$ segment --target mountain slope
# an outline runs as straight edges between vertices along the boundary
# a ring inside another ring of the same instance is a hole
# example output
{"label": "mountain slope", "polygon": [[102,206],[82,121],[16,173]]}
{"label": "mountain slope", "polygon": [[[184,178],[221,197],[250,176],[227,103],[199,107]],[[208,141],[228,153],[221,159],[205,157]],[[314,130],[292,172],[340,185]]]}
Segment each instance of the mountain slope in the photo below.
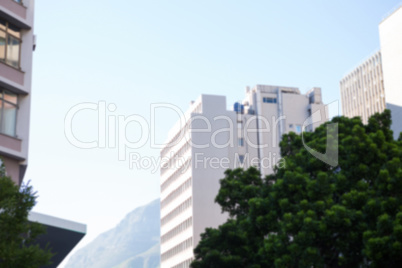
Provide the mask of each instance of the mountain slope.
{"label": "mountain slope", "polygon": [[136,268],[140,267],[145,268],[152,268],[159,267],[160,261],[160,245],[158,244],[146,252],[142,254],[137,255],[124,262],[119,265],[112,267],[115,268]]}
{"label": "mountain slope", "polygon": [[141,268],[155,268],[159,266],[159,261],[160,215],[160,201],[157,199],[146,205],[138,208],[131,212],[114,228],[100,235],[92,242],[74,254],[67,263],[66,268],[108,268],[112,267],[121,268],[127,268],[132,267]]}

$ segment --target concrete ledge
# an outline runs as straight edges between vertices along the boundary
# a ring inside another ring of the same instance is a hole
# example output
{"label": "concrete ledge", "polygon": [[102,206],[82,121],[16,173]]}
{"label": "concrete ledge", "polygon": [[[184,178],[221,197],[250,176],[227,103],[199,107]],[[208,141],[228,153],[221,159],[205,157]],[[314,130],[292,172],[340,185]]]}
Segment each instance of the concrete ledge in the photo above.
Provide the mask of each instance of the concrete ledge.
{"label": "concrete ledge", "polygon": [[25,85],[24,84],[24,72],[15,68],[12,67],[5,63],[1,61],[0,62],[0,72],[2,80],[7,79],[21,86]]}
{"label": "concrete ledge", "polygon": [[0,9],[0,13],[5,19],[19,27],[27,29],[31,28],[31,26],[27,24],[26,19],[27,21],[27,8],[21,4],[18,3],[12,0],[2,0],[1,2]]}
{"label": "concrete ledge", "polygon": [[22,142],[21,140],[4,134],[0,133],[0,146],[2,146],[15,151],[20,152],[21,152],[21,146]]}
{"label": "concrete ledge", "polygon": [[59,228],[66,229],[72,231],[83,233],[85,234],[86,232],[86,225],[84,224],[79,223],[59,218],[31,211],[28,217],[29,221],[34,222],[38,222],[42,224]]}
{"label": "concrete ledge", "polygon": [[38,223],[42,225],[46,228],[46,233],[40,236],[36,239],[40,246],[44,247],[48,244],[51,250],[55,254],[51,260],[52,264],[42,268],[56,268],[64,259],[86,234],[86,225],[79,223],[43,214],[35,212],[30,212],[28,217],[29,221]]}

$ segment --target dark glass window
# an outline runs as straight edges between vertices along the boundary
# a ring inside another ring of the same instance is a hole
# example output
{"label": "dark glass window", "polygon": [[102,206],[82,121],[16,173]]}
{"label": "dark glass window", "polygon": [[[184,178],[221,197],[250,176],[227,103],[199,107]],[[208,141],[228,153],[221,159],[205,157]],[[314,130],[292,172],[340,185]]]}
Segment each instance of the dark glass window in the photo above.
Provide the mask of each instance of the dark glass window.
{"label": "dark glass window", "polygon": [[275,98],[263,97],[263,102],[266,103],[277,103],[277,99]]}

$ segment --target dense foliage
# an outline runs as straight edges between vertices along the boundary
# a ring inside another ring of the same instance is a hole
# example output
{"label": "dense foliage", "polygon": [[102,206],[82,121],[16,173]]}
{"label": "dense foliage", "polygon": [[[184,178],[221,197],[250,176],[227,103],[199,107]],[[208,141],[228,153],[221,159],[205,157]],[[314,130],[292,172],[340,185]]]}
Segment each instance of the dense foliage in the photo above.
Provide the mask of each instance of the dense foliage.
{"label": "dense foliage", "polygon": [[[367,125],[363,125],[359,118],[338,117],[327,123],[338,123],[339,160],[336,167],[330,166],[311,155],[303,145],[301,136],[291,133],[284,135],[280,144],[285,166],[277,167],[274,174],[261,178],[259,171],[253,167],[247,170],[238,169],[226,171],[216,202],[231,216],[227,222],[215,229],[207,228],[195,250],[195,261],[191,264],[193,268],[278,267],[402,267],[402,142],[393,140],[390,113],[387,109],[384,113],[372,116]],[[327,129],[325,124],[311,133],[305,133],[304,140],[308,146],[322,152],[326,151]]]}
{"label": "dense foliage", "polygon": [[44,232],[43,227],[36,223],[32,223],[28,221],[28,213],[35,204],[36,197],[30,185],[23,185],[20,189],[9,177],[5,176],[4,166],[2,166],[0,172],[0,268],[37,268],[49,263],[52,254],[48,248],[43,249],[35,244],[35,238]]}

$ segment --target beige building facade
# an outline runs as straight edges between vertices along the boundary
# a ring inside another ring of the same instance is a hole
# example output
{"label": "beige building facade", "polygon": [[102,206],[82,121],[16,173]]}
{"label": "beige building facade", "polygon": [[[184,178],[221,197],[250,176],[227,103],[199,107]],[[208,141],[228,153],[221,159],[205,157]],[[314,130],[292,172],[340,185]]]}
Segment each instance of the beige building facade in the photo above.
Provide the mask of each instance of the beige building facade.
{"label": "beige building facade", "polygon": [[341,79],[340,86],[343,115],[350,117],[360,116],[366,125],[370,116],[378,112],[382,112],[386,109],[390,109],[393,121],[392,126],[393,133],[396,140],[402,131],[402,32],[402,5],[394,10],[384,19],[379,23],[379,30],[381,49],[366,60],[351,72]]}
{"label": "beige building facade", "polygon": [[343,78],[340,83],[342,106],[343,115],[350,117],[361,116],[363,123],[368,124],[368,118],[375,113],[383,111],[386,107],[384,86],[383,81],[383,75],[381,61],[381,52],[379,51],[366,60]]}

